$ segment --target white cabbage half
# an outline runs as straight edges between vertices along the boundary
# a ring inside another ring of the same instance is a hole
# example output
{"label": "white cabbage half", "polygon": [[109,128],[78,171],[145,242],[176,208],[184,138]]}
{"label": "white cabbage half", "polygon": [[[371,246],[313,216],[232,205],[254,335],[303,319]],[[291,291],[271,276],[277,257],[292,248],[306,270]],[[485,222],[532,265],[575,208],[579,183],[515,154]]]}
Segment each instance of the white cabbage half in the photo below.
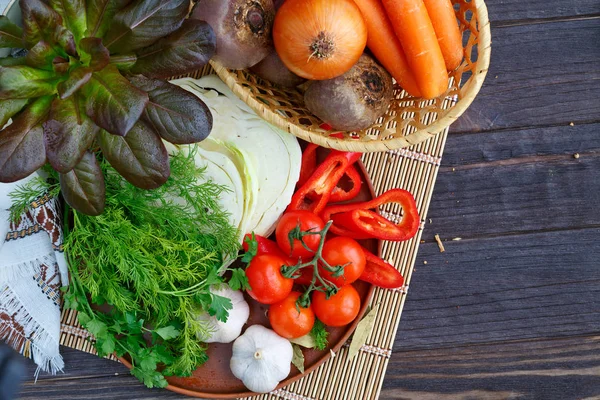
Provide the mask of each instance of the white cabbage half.
{"label": "white cabbage half", "polygon": [[[216,183],[231,187],[235,196],[224,196],[222,204],[232,216],[231,221],[239,230],[240,239],[247,233],[253,232],[259,235],[268,236],[274,231],[276,224],[290,201],[300,173],[301,161],[301,151],[298,141],[294,136],[271,125],[256,115],[245,103],[235,96],[225,84],[215,74],[198,79],[186,78],[170,81],[194,94],[204,101],[209,108],[213,117],[213,127],[210,137],[198,145],[204,152],[198,152],[197,164],[205,168],[208,163],[212,163],[226,174],[212,173],[207,176]],[[241,218],[236,217],[241,207],[242,213]],[[223,162],[222,157],[228,158],[232,162]],[[241,180],[242,191],[238,184]]]}

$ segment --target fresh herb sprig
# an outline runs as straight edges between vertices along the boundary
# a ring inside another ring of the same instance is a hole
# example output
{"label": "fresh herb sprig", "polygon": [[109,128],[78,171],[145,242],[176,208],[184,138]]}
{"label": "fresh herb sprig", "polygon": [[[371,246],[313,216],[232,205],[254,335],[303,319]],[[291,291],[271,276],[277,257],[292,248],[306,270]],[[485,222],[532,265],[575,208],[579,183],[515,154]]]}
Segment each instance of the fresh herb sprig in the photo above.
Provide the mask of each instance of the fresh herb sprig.
{"label": "fresh herb sprig", "polygon": [[[206,361],[206,348],[196,337],[206,337],[210,328],[196,318],[199,309],[206,311],[220,320],[225,320],[232,305],[228,299],[211,294],[208,289],[212,285],[222,283],[222,279],[217,273],[226,258],[234,256],[238,250],[235,228],[229,225],[227,213],[219,208],[218,198],[225,188],[210,182],[198,184],[198,176],[202,171],[195,168],[193,151],[188,155],[176,154],[171,159],[171,178],[161,187],[151,192],[139,189],[128,183],[105,162],[100,162],[106,181],[106,209],[102,215],[93,218],[72,209],[72,228],[66,233],[65,250],[70,265],[71,283],[65,295],[66,307],[78,310],[80,323],[95,336],[98,352],[103,355],[115,352],[119,355],[126,355],[133,363],[132,373],[150,387],[163,387],[167,384],[164,375],[188,376],[199,365]],[[94,305],[106,305],[110,310],[99,311]]]}
{"label": "fresh herb sprig", "polygon": [[315,318],[315,322],[309,334],[313,339],[315,343],[315,348],[319,350],[324,350],[328,345],[328,337],[329,333],[326,329],[325,325],[319,320]]}
{"label": "fresh herb sprig", "polygon": [[[195,96],[163,79],[192,72],[204,66],[216,51],[216,35],[206,22],[187,18],[191,0],[68,0],[20,0],[18,4],[22,15],[20,26],[5,16],[0,16],[0,48],[26,49],[25,56],[0,58],[0,150],[0,182],[13,182],[28,176],[47,163],[58,173],[64,199],[71,207],[89,215],[100,215],[104,209],[105,191],[101,168],[91,152],[99,148],[118,173],[132,184],[145,189],[153,189],[163,184],[170,175],[168,156],[162,139],[175,144],[197,143],[206,138],[212,129],[212,117],[206,105]],[[13,123],[4,127],[11,118]]]}

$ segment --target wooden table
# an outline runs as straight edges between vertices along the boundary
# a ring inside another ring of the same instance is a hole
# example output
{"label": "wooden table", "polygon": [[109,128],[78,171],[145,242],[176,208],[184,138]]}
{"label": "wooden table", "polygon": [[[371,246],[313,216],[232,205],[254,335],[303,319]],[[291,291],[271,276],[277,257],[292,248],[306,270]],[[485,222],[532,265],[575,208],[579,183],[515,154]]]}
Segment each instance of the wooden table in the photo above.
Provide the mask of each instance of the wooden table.
{"label": "wooden table", "polygon": [[[600,397],[600,1],[516,0],[488,0],[493,38],[491,69],[482,91],[467,113],[451,128],[416,267],[381,396],[382,399],[449,399],[472,398],[579,399]],[[182,397],[165,391],[146,389],[119,364],[62,347],[66,365],[65,374],[55,377],[41,376],[37,384],[26,382],[21,393],[23,399],[173,399]],[[441,254],[433,237],[438,233],[447,251]],[[36,368],[29,362],[29,376]]]}

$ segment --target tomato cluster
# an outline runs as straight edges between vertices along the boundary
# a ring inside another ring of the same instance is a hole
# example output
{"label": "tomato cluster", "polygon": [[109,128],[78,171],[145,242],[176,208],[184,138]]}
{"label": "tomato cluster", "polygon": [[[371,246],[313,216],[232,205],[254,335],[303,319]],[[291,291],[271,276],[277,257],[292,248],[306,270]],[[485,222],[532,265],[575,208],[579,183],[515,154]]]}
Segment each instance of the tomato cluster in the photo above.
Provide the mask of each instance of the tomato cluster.
{"label": "tomato cluster", "polygon": [[[270,305],[269,318],[272,328],[281,336],[289,339],[304,336],[311,331],[316,317],[326,325],[334,327],[343,326],[353,321],[358,315],[361,302],[359,294],[352,285],[364,273],[366,262],[365,253],[359,243],[353,239],[345,237],[322,238],[327,231],[326,225],[319,217],[310,211],[288,211],[281,219],[276,229],[276,244],[264,238],[256,238],[256,253],[245,270],[251,289],[247,291],[251,297],[261,303]],[[292,291],[294,284],[305,286],[305,292]],[[248,243],[244,245],[248,251]]]}

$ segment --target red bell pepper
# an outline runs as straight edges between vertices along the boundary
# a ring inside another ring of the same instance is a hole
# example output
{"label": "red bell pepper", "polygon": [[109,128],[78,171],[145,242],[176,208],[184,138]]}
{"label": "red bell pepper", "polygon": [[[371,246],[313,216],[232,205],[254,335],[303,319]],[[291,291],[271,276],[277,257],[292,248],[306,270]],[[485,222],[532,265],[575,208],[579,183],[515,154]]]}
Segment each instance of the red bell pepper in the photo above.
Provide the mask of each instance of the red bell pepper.
{"label": "red bell pepper", "polygon": [[352,184],[352,188],[350,190],[346,191],[338,186],[335,187],[332,192],[329,201],[333,203],[334,202],[339,202],[348,201],[354,199],[360,192],[362,184],[361,178],[359,173],[354,164],[345,172],[345,176],[347,176]]}
{"label": "red bell pepper", "polygon": [[360,159],[362,153],[348,152],[342,152],[333,150],[317,168],[305,184],[299,188],[293,196],[287,211],[300,210],[308,210],[318,214],[323,210],[329,201],[333,190],[337,185],[339,181],[350,166]]}
{"label": "red bell pepper", "polygon": [[363,247],[366,260],[366,264],[365,269],[359,279],[380,287],[389,289],[393,289],[402,287],[404,283],[404,279],[400,272],[391,265],[379,257],[375,255]]}
{"label": "red bell pepper", "polygon": [[296,187],[300,187],[305,184],[317,168],[317,162],[316,153],[319,146],[313,143],[309,143],[302,153],[301,166],[300,175]]}
{"label": "red bell pepper", "polygon": [[[374,238],[393,241],[405,241],[415,236],[419,228],[420,220],[415,200],[411,193],[402,189],[393,189],[370,201],[359,203],[329,206],[324,209],[321,215],[324,221],[334,220],[334,222],[330,229],[332,233],[342,236],[346,236],[356,239]],[[402,206],[403,214],[399,223],[391,221],[372,210],[376,210],[380,205],[396,202]]]}

